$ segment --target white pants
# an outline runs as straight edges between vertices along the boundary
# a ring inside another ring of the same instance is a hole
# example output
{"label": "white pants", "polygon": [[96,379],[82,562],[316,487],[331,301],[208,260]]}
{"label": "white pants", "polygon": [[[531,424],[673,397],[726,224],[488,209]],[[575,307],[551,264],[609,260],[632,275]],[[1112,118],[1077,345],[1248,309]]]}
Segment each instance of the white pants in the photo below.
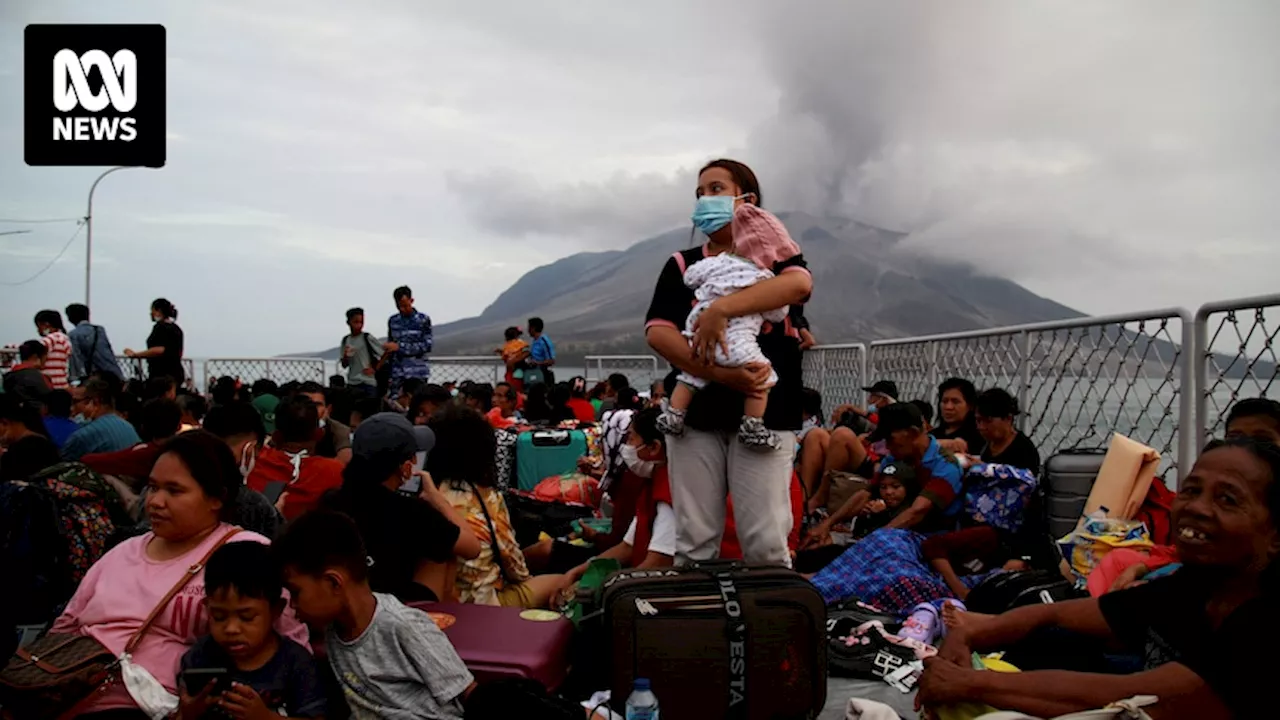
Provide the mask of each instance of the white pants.
{"label": "white pants", "polygon": [[687,428],[682,437],[667,437],[670,483],[677,523],[676,565],[718,558],[725,525],[727,496],[732,493],[736,530],[745,562],[791,567],[791,558],[787,542],[793,523],[791,500],[791,478],[795,447],[794,432],[779,432],[783,449],[762,451],[745,447],[732,433],[698,431]]}

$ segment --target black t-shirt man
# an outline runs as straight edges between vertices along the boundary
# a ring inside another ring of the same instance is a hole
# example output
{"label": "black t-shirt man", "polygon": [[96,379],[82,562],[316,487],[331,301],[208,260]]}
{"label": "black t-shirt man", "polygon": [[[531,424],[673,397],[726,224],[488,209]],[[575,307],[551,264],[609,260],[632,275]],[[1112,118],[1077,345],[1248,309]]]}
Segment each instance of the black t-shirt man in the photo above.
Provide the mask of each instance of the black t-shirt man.
{"label": "black t-shirt man", "polygon": [[991,452],[989,445],[984,447],[980,455],[982,462],[990,464],[1001,464],[1028,470],[1033,474],[1038,476],[1041,468],[1041,462],[1038,450],[1034,442],[1021,431],[1016,431],[1015,437],[1009,446],[1002,452],[997,455]]}
{"label": "black t-shirt man", "polygon": [[[787,320],[780,324],[766,323],[758,341],[762,352],[769,360],[779,380],[771,390],[763,420],[766,427],[778,431],[798,431],[802,423],[802,355],[797,325],[792,318],[804,316],[793,307]],[[683,250],[670,257],[662,270],[646,318],[646,329],[655,325],[663,325],[683,331],[689,314],[697,302],[693,291],[685,283],[683,277],[686,268],[707,257],[706,248],[702,246]],[[696,392],[686,414],[685,426],[699,431],[736,433],[742,420],[745,399],[743,395],[727,387],[713,383]],[[802,254],[775,264],[773,271],[776,276],[786,272],[808,271]],[[678,374],[680,370],[673,368],[672,375]]]}
{"label": "black t-shirt man", "polygon": [[1124,590],[1106,594],[1099,598],[1100,610],[1116,637],[1132,650],[1143,653],[1145,669],[1151,669],[1170,662],[1182,663],[1205,681],[1238,718],[1274,717],[1276,705],[1272,684],[1280,674],[1280,655],[1272,651],[1280,642],[1280,619],[1274,611],[1274,599],[1256,598],[1236,609],[1215,630],[1205,610],[1215,581],[1195,568],[1183,567],[1170,576]]}

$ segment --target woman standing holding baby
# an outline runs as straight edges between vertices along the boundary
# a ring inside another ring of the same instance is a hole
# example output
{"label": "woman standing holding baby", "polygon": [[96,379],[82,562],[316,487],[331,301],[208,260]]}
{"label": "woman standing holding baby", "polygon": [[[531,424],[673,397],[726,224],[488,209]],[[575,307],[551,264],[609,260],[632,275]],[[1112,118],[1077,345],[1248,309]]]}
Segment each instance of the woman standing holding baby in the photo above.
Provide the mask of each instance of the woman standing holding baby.
{"label": "woman standing holding baby", "polygon": [[[724,364],[730,325],[741,326],[735,319],[775,315],[779,310],[804,303],[812,290],[812,279],[801,254],[774,217],[763,210],[759,181],[748,167],[733,160],[715,160],[699,172],[693,221],[708,238],[707,244],[675,253],[662,269],[646,319],[646,340],[693,387],[677,426],[681,434],[670,437],[668,447],[673,503],[678,529],[675,563],[684,564],[716,557],[725,525],[725,497],[732,492],[737,531],[746,562],[791,565],[787,541],[792,522],[789,488],[796,433],[802,421],[800,334],[789,319],[764,323],[757,338],[759,353],[734,351],[728,355],[749,358],[743,365]],[[700,261],[727,253],[749,256],[752,261],[768,263],[759,278],[701,304],[685,273]],[[699,306],[695,322],[686,327],[695,304]],[[767,396],[762,415],[754,405]],[[773,435],[762,440],[761,427]],[[759,252],[761,241],[772,250]]]}

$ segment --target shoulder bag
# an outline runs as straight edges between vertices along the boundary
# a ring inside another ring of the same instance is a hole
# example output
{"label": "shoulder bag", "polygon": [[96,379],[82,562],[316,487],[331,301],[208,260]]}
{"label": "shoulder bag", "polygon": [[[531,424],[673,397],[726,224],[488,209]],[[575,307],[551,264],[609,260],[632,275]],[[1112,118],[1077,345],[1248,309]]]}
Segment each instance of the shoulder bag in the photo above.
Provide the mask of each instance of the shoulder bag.
{"label": "shoulder bag", "polygon": [[[120,681],[120,659],[94,638],[76,633],[49,633],[25,648],[18,649],[0,674],[0,705],[9,716],[17,718],[36,717],[49,718],[74,717],[79,709],[112,684]],[[204,567],[210,556],[242,528],[232,528],[198,562],[193,564],[152,610],[143,623],[128,641],[122,655],[131,655],[165,607]]]}

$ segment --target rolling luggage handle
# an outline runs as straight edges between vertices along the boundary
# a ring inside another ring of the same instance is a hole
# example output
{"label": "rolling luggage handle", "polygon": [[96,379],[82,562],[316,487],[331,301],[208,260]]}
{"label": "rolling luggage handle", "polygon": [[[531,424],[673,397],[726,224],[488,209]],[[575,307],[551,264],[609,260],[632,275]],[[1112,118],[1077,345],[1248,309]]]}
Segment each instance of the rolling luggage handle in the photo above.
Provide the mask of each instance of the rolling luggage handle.
{"label": "rolling luggage handle", "polygon": [[[746,622],[742,615],[742,608],[738,601],[739,594],[733,575],[747,566],[736,560],[712,560],[693,563],[680,569],[691,572],[698,572],[709,576],[716,585],[722,599],[725,616],[725,634],[729,652],[729,663],[730,679],[728,683],[727,712],[725,717],[734,720],[746,720],[748,711],[747,700],[747,670],[749,666],[747,659],[747,635]],[[599,588],[598,592],[601,599],[605,590],[617,579],[625,576],[626,571],[614,575]],[[600,602],[600,610],[582,619],[604,613],[603,602]]]}
{"label": "rolling luggage handle", "polygon": [[705,562],[694,562],[689,569],[710,575],[717,585],[722,599],[725,616],[726,641],[728,646],[730,679],[728,683],[727,718],[743,720],[747,717],[747,673],[749,666],[747,659],[748,638],[746,624],[738,598],[739,594],[733,575],[746,566],[738,561],[713,560]]}

